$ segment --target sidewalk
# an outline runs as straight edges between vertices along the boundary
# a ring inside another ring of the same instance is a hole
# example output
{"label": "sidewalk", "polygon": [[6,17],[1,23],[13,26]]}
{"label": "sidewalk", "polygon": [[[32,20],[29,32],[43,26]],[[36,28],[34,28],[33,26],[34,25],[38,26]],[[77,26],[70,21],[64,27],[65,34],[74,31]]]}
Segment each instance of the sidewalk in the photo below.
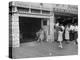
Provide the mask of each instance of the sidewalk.
{"label": "sidewalk", "polygon": [[77,49],[78,51],[78,49],[76,45],[75,46],[73,42],[72,42],[69,44],[65,44],[65,42],[63,42],[63,48],[62,49],[58,47],[58,43],[54,42],[53,43],[43,42],[39,43],[35,42],[31,42],[29,43],[25,43],[21,44],[21,47],[17,48],[13,48],[13,57],[16,58],[27,58],[38,57],[42,57],[55,56],[59,56],[72,55],[77,55],[78,53]]}

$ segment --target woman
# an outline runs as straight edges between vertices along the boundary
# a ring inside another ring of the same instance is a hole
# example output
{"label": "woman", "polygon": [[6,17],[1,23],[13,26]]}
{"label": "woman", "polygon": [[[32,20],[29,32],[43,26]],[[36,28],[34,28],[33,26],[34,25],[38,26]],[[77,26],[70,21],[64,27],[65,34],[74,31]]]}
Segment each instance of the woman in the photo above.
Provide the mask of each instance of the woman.
{"label": "woman", "polygon": [[57,23],[56,23],[54,27],[54,38],[57,43],[58,37],[58,31],[60,30],[60,26],[59,25],[61,24]]}
{"label": "woman", "polygon": [[58,32],[58,37],[59,47],[62,48],[63,48],[62,44],[63,38],[63,31],[61,27],[60,30]]}
{"label": "woman", "polygon": [[68,44],[69,42],[69,38],[70,40],[69,33],[69,26],[67,25],[65,29],[65,39],[67,42]]}
{"label": "woman", "polygon": [[38,42],[43,41],[44,37],[44,33],[43,29],[40,29],[38,33],[37,34],[38,38],[37,42],[38,40]]}

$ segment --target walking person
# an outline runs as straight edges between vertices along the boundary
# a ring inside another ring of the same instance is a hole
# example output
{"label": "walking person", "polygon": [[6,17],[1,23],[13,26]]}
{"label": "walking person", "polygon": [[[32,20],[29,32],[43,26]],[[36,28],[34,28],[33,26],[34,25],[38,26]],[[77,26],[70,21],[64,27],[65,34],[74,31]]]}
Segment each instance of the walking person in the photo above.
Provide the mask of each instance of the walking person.
{"label": "walking person", "polygon": [[59,25],[61,24],[57,23],[55,25],[54,36],[55,41],[58,42],[58,31],[60,30],[60,26]]}
{"label": "walking person", "polygon": [[72,23],[70,26],[70,41],[73,41],[74,39],[74,27]]}
{"label": "walking person", "polygon": [[59,47],[62,48],[63,48],[62,44],[63,38],[63,31],[60,25],[60,30],[58,32],[58,37]]}
{"label": "walking person", "polygon": [[69,26],[70,25],[66,25],[65,32],[65,39],[67,42],[68,44],[70,39],[69,33],[69,29],[70,31]]}
{"label": "walking person", "polygon": [[74,29],[74,42],[75,40],[74,44],[78,44],[78,27],[75,22]]}

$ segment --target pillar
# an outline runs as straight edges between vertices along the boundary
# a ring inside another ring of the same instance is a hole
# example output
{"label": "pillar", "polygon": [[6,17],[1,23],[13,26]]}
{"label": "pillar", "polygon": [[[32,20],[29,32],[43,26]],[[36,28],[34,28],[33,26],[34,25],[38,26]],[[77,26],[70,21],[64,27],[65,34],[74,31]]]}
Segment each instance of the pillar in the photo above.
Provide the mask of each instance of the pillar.
{"label": "pillar", "polygon": [[43,28],[43,17],[41,20],[41,28]]}
{"label": "pillar", "polygon": [[9,47],[12,47],[12,16],[13,15],[9,14]]}
{"label": "pillar", "polygon": [[45,41],[49,41],[50,37],[49,39],[50,33],[50,20],[51,19],[47,18],[47,40]]}
{"label": "pillar", "polygon": [[12,17],[12,47],[19,47],[20,46],[19,37],[19,18],[18,14],[13,14]]}
{"label": "pillar", "polygon": [[51,42],[54,41],[54,15],[50,17],[50,35],[49,38],[51,39],[49,39]]}

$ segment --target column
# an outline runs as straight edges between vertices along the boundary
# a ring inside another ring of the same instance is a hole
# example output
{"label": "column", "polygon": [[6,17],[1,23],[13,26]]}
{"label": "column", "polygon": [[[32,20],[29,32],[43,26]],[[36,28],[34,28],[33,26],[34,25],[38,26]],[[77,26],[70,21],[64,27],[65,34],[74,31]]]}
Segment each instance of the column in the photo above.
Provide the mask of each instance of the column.
{"label": "column", "polygon": [[48,30],[48,35],[50,35],[50,20],[51,19],[47,18],[47,22]]}
{"label": "column", "polygon": [[50,40],[51,42],[54,41],[54,15],[50,17]]}
{"label": "column", "polygon": [[51,19],[47,18],[47,41],[51,40],[50,39],[50,20]]}
{"label": "column", "polygon": [[9,14],[9,47],[12,47],[12,16],[13,15]]}
{"label": "column", "polygon": [[18,14],[13,14],[12,17],[12,47],[19,47],[20,46],[19,35],[19,18]]}
{"label": "column", "polygon": [[41,20],[41,28],[43,28],[43,17]]}

